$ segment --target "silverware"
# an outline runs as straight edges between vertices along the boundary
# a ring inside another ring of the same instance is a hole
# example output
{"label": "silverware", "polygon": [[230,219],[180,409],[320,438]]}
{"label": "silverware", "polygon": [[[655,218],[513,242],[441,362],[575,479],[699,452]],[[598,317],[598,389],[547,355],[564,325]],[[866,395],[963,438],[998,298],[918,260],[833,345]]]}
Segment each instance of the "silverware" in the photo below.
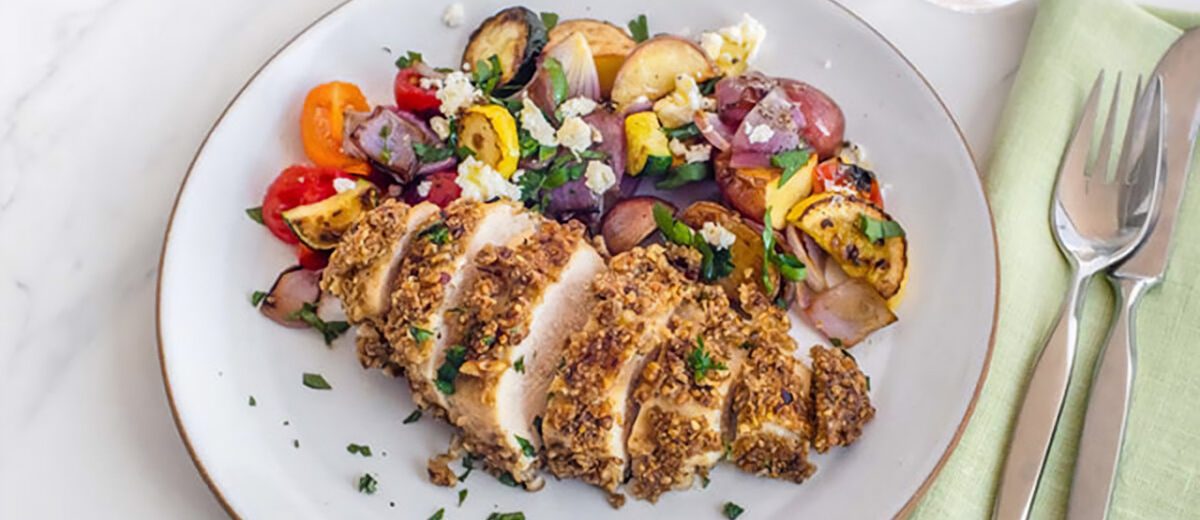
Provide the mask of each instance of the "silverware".
{"label": "silverware", "polygon": [[1143,245],[1130,257],[1110,272],[1109,279],[1118,293],[1117,316],[1114,320],[1092,382],[1068,506],[1068,519],[1101,519],[1106,517],[1112,496],[1125,428],[1135,368],[1135,338],[1136,307],[1143,293],[1161,282],[1167,267],[1174,226],[1184,192],[1197,129],[1200,124],[1200,30],[1192,30],[1180,38],[1165,54],[1154,72],[1162,76],[1167,118],[1165,134],[1166,150],[1165,176],[1160,211],[1154,229]]}
{"label": "silverware", "polygon": [[[1014,427],[993,513],[995,519],[1024,519],[1028,516],[1069,383],[1076,345],[1079,315],[1082,309],[1085,291],[1092,276],[1126,258],[1147,235],[1151,222],[1147,218],[1138,225],[1130,225],[1131,219],[1122,218],[1123,209],[1146,206],[1152,209],[1156,206],[1158,176],[1132,175],[1135,155],[1129,147],[1151,149],[1137,142],[1136,136],[1143,136],[1146,104],[1136,103],[1126,134],[1135,136],[1125,140],[1114,176],[1108,174],[1121,80],[1118,75],[1106,124],[1092,164],[1087,164],[1099,98],[1104,76],[1102,71],[1096,80],[1060,166],[1051,214],[1053,234],[1072,271],[1068,290],[1055,325],[1038,358]],[[1161,109],[1161,86],[1155,80],[1150,90],[1160,102],[1149,109]]]}

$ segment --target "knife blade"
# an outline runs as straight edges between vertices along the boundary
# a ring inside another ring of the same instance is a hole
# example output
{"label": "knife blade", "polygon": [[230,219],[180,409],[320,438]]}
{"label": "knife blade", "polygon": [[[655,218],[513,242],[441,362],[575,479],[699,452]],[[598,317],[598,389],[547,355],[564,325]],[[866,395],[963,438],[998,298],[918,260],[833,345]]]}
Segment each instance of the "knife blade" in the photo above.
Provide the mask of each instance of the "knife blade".
{"label": "knife blade", "polygon": [[1160,211],[1154,228],[1147,240],[1136,252],[1113,271],[1114,276],[1121,278],[1139,278],[1160,282],[1167,268],[1173,232],[1185,190],[1196,138],[1197,126],[1200,122],[1200,27],[1184,33],[1168,50],[1156,67],[1154,74],[1162,77],[1167,116],[1166,127],[1166,177],[1160,201]]}

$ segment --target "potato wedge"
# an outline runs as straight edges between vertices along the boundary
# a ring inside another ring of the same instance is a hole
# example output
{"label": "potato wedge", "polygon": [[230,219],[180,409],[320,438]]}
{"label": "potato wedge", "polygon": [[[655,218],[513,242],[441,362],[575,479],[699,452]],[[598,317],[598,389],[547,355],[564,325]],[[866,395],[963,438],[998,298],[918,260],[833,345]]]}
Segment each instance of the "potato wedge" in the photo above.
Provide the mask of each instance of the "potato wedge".
{"label": "potato wedge", "polygon": [[782,171],[778,168],[747,168],[737,169],[729,166],[728,154],[723,154],[714,160],[715,180],[724,198],[735,208],[745,216],[755,221],[761,221],[767,209],[771,209],[771,226],[775,229],[782,229],[786,222],[786,217],[793,206],[811,193],[812,187],[812,172],[818,162],[816,154],[811,155],[807,164],[799,169],[781,187],[779,183]]}
{"label": "potato wedge", "polygon": [[902,236],[888,238],[873,242],[865,235],[861,227],[862,216],[881,221],[892,221],[889,215],[867,202],[856,197],[833,193],[824,193],[802,202],[802,211],[792,213],[798,218],[792,221],[835,260],[850,277],[865,280],[886,300],[898,292],[904,280],[907,264],[907,240]]}
{"label": "potato wedge", "polygon": [[[738,290],[741,285],[749,283],[763,290],[762,277],[764,246],[761,234],[745,223],[742,217],[735,212],[719,204],[708,201],[698,201],[687,208],[678,216],[681,221],[697,230],[701,228],[705,222],[712,222],[723,226],[737,237],[730,249],[734,270],[729,276],[719,279],[718,283],[732,301],[739,301]],[[781,286],[777,270],[772,266],[768,269],[772,287],[777,292]],[[775,293],[766,295],[773,299]]]}
{"label": "potato wedge", "polygon": [[674,90],[676,76],[683,74],[691,75],[698,82],[704,81],[716,76],[718,72],[715,66],[701,48],[691,41],[676,36],[660,35],[639,44],[628,56],[617,74],[612,90],[611,98],[620,110],[642,97],[650,101],[657,100]]}
{"label": "potato wedge", "polygon": [[600,80],[602,96],[606,98],[609,96],[617,74],[626,58],[637,44],[623,29],[607,22],[589,19],[561,20],[549,33],[548,48],[576,33],[582,34],[587,41],[592,52]]}
{"label": "potato wedge", "polygon": [[661,204],[669,208],[674,214],[675,209],[674,205],[662,199],[651,196],[639,196],[624,199],[616,203],[605,215],[601,223],[601,233],[610,254],[614,255],[619,254],[639,245],[658,229],[653,214],[653,207],[657,204]]}

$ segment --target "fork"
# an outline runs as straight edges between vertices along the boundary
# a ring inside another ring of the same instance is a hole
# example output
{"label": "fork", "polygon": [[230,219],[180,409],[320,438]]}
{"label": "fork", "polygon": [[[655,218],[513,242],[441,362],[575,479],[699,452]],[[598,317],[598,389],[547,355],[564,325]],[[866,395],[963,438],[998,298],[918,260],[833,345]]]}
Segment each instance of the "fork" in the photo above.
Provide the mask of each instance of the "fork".
{"label": "fork", "polygon": [[[1109,175],[1113,136],[1122,77],[1118,74],[1107,119],[1100,142],[1094,151],[1095,160],[1088,164],[1100,92],[1105,81],[1102,70],[1094,84],[1060,165],[1051,211],[1052,232],[1071,270],[1070,283],[1056,322],[1042,349],[1029,382],[1013,431],[992,518],[1003,519],[1023,519],[1028,517],[1069,383],[1076,347],[1079,318],[1089,282],[1093,276],[1127,257],[1146,237],[1152,225],[1151,219],[1129,219],[1122,215],[1136,208],[1153,210],[1157,205],[1159,176],[1133,167],[1138,155],[1133,148],[1146,152],[1156,148],[1141,142],[1148,117],[1146,103],[1135,102],[1114,176]],[[1161,99],[1161,87],[1156,80],[1149,89],[1155,98]],[[1161,112],[1160,103],[1153,103],[1148,109]],[[1141,90],[1140,76],[1136,90]]]}

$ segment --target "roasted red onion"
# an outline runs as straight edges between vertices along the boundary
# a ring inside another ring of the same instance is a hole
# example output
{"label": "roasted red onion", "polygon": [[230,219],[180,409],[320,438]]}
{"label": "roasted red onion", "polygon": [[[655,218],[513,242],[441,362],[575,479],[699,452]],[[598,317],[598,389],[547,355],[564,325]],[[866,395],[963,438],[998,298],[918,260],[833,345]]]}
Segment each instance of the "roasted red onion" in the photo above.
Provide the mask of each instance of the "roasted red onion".
{"label": "roasted red onion", "polygon": [[420,163],[413,148],[413,143],[432,144],[436,137],[423,121],[410,113],[378,106],[368,117],[359,122],[351,133],[350,138],[344,147],[355,150],[382,170],[386,171],[402,183],[410,182],[417,173]]}
{"label": "roasted red onion", "polygon": [[759,72],[755,71],[743,75],[726,77],[717,83],[714,93],[717,105],[717,111],[722,121],[726,123],[730,128],[737,128],[746,116],[771,89],[775,87],[775,81]]}
{"label": "roasted red onion", "polygon": [[592,52],[586,38],[581,33],[573,33],[572,35],[544,51],[542,69],[546,58],[553,58],[559,62],[566,78],[568,90],[568,99],[576,97],[584,97],[597,101],[602,100],[599,78]]}
{"label": "roasted red onion", "polygon": [[696,126],[708,143],[720,151],[726,151],[730,149],[733,132],[715,113],[709,112],[697,112],[693,119]]}
{"label": "roasted red onion", "polygon": [[804,117],[798,108],[792,104],[782,89],[777,88],[772,90],[745,116],[733,137],[731,144],[734,155],[731,165],[735,167],[743,167],[739,160],[739,154],[762,154],[769,155],[801,147],[800,129],[805,125]]}
{"label": "roasted red onion", "polygon": [[895,322],[897,318],[888,307],[887,303],[871,285],[861,280],[851,279],[846,282],[816,295],[806,311],[808,317],[815,327],[831,339],[839,340],[843,346],[850,347],[861,341],[873,332]]}
{"label": "roasted red onion", "polygon": [[624,174],[626,157],[626,141],[624,127],[624,117],[605,108],[598,108],[583,118],[585,122],[598,131],[602,138],[601,142],[595,144],[593,148],[607,155],[607,163],[619,177]]}
{"label": "roasted red onion", "polygon": [[306,303],[315,305],[320,297],[319,280],[321,272],[305,269],[300,266],[292,266],[281,272],[260,305],[260,312],[272,320],[287,327],[296,328],[303,328],[308,326],[305,322],[291,317],[302,309]]}

